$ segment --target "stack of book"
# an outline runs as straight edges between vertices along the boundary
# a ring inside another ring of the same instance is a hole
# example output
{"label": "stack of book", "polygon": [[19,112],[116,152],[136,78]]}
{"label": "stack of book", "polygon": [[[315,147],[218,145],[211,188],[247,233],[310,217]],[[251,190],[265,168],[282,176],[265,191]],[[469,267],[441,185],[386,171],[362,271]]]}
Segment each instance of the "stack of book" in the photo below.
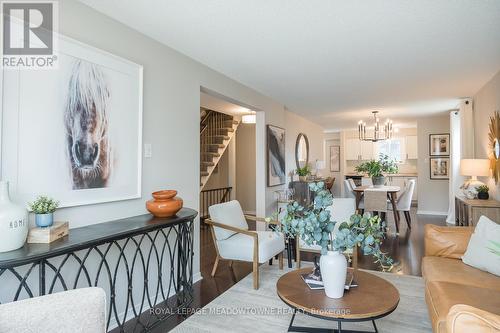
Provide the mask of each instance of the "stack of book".
{"label": "stack of book", "polygon": [[[301,275],[303,280],[307,284],[309,288],[313,290],[317,290],[324,289],[324,285],[319,270],[315,269],[310,273],[306,273]],[[350,289],[358,286],[354,279],[353,270],[349,269],[348,268],[347,272],[345,284],[345,290],[350,290]]]}

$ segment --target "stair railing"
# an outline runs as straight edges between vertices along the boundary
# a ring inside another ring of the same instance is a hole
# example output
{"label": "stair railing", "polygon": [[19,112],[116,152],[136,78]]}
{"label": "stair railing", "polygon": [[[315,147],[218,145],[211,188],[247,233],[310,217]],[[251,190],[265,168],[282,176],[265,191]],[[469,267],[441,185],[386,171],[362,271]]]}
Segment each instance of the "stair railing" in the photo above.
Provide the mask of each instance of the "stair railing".
{"label": "stair railing", "polygon": [[202,221],[209,217],[208,208],[212,205],[230,201],[231,195],[232,187],[224,187],[222,188],[218,188],[214,189],[204,190],[200,192],[200,220]]}

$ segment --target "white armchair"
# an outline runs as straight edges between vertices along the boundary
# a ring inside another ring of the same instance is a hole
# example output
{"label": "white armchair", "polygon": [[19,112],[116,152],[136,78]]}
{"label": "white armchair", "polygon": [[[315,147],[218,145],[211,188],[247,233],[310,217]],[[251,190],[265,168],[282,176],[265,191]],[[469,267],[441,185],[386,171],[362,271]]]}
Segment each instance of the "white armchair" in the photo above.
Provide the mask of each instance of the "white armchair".
{"label": "white armchair", "polygon": [[3,304],[0,304],[0,332],[6,333],[33,332],[40,332],[63,333],[71,332],[90,333],[104,333],[106,330],[106,295],[103,289],[94,287],[90,288],[82,288],[46,295]]}
{"label": "white armchair", "polygon": [[249,262],[253,262],[253,269],[254,289],[258,289],[259,283],[259,276],[258,265],[267,261],[277,255],[279,256],[279,268],[283,270],[283,252],[285,248],[284,235],[273,231],[249,231],[246,219],[265,222],[264,219],[244,215],[241,207],[238,201],[234,200],[229,202],[215,205],[209,207],[210,218],[204,221],[210,226],[217,254],[211,275],[215,276],[218,264],[220,259]]}
{"label": "white armchair", "polygon": [[[355,198],[333,198],[333,204],[327,208],[330,212],[330,217],[331,221],[340,222],[348,221],[353,214],[355,214]],[[300,258],[300,251],[320,253],[322,247],[318,245],[313,245],[309,246],[299,237],[297,237],[296,245],[296,258],[297,268],[300,268],[301,259]],[[338,230],[340,223],[337,223],[332,233],[335,234]]]}

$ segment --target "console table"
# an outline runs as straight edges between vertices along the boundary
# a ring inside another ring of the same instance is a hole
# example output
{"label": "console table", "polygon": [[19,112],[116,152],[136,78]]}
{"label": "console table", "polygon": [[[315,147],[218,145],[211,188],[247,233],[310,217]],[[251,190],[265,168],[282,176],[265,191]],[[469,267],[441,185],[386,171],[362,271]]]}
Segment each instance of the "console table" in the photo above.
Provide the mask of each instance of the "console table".
{"label": "console table", "polygon": [[487,217],[497,223],[500,223],[500,202],[492,199],[487,200],[473,199],[469,199],[459,196],[455,196],[455,221],[457,226],[475,226],[482,215]]}
{"label": "console table", "polygon": [[[193,299],[193,239],[194,219],[198,212],[184,207],[176,216],[169,218],[156,218],[148,214],[72,229],[69,235],[50,244],[25,244],[24,248],[0,254],[0,302],[6,302],[78,288],[96,286],[103,288],[108,296],[107,330],[116,326],[124,332],[126,320],[134,319],[134,325],[141,331],[146,331],[159,322],[176,315],[189,306]],[[152,308],[147,316],[142,313]]]}

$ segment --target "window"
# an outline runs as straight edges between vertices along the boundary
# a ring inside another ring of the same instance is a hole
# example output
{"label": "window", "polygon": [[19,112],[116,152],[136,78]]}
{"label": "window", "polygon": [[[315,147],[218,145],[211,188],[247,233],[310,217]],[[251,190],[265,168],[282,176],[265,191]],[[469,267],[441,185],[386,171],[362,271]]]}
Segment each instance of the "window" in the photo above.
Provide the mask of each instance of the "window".
{"label": "window", "polygon": [[404,160],[404,138],[393,138],[393,139],[381,141],[376,143],[376,148],[377,158],[381,154],[388,155],[390,159],[392,159],[401,164]]}

